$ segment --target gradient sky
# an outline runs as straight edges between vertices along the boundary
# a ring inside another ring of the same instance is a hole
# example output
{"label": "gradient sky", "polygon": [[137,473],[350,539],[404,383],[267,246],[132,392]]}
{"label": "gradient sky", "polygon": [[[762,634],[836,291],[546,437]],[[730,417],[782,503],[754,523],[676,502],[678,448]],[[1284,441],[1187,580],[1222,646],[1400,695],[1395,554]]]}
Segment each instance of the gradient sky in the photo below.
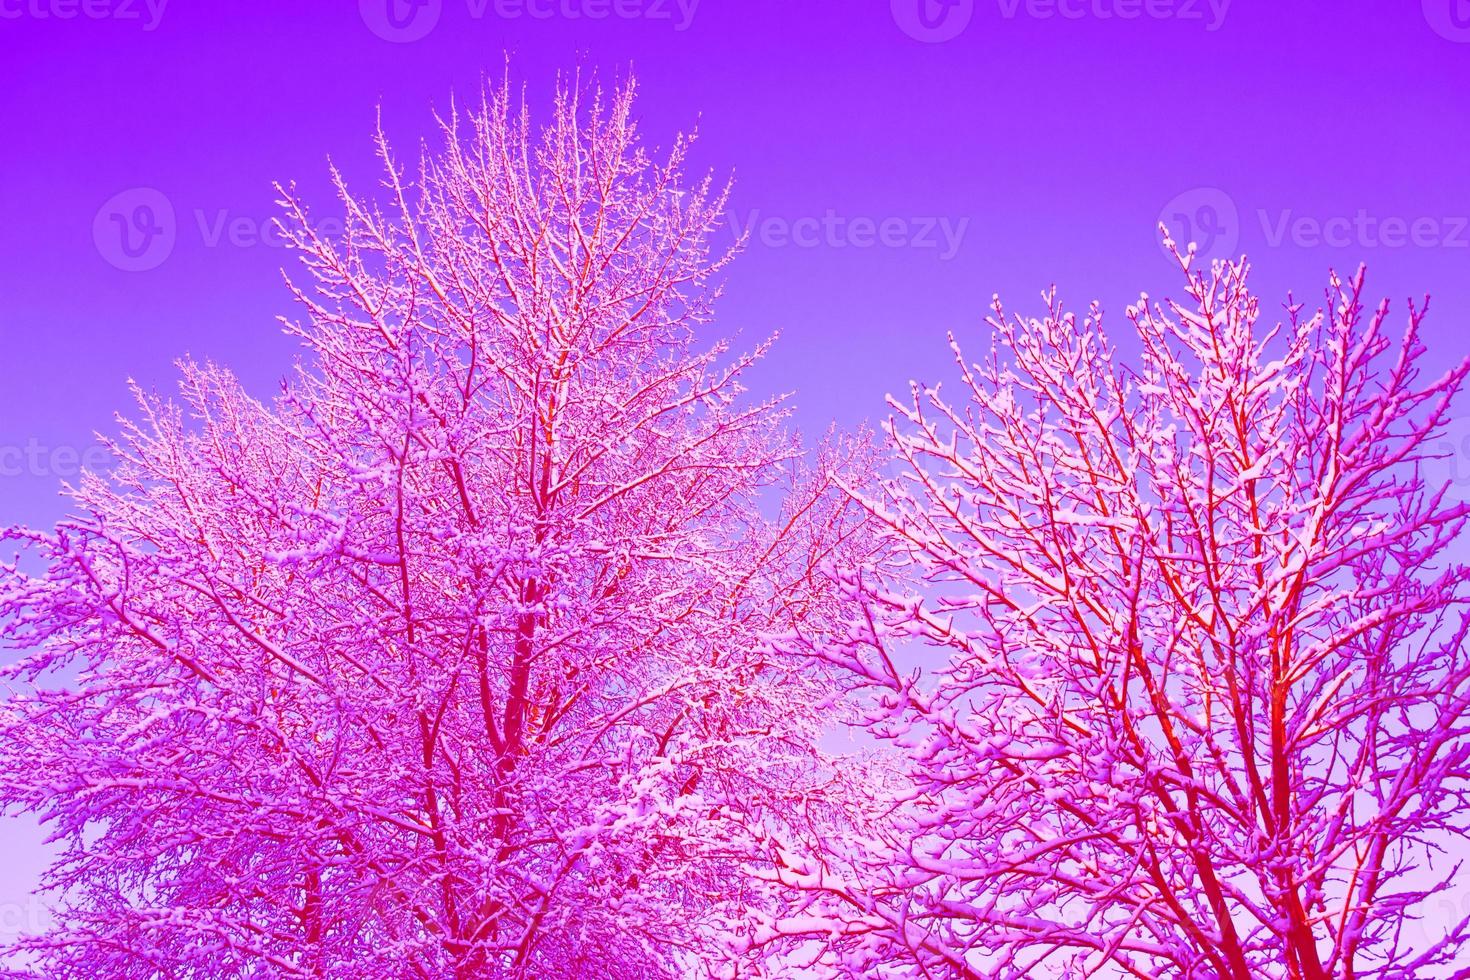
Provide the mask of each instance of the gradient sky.
{"label": "gradient sky", "polygon": [[[1369,263],[1369,292],[1395,302],[1432,293],[1428,364],[1439,369],[1470,351],[1470,0],[829,0],[296,0],[0,0],[0,381],[0,523],[50,524],[63,512],[55,487],[128,400],[125,378],[168,389],[181,354],[226,362],[259,394],[270,395],[294,353],[274,318],[291,311],[280,279],[287,253],[259,240],[274,212],[272,182],[295,180],[324,220],[334,214],[325,179],[329,154],[361,192],[377,179],[370,141],[376,113],[405,158],[434,135],[431,112],[502,72],[506,56],[538,108],[558,70],[638,75],[644,133],[656,146],[698,123],[697,166],[735,175],[734,222],[753,236],[732,270],[717,329],[755,340],[778,329],[784,338],[754,381],[761,391],[795,389],[804,430],[884,418],[883,394],[949,374],[946,330],[980,342],[990,295],[1030,313],[1049,282],[1077,309],[1098,298],[1119,331],[1129,301],[1182,292],[1154,232],[1160,217],[1191,222],[1202,245],[1250,253],[1257,288],[1273,310],[1288,288],[1316,306],[1329,268]],[[32,919],[23,897],[42,858],[33,827],[0,821],[0,932]],[[1470,494],[1470,404],[1457,426],[1451,473]]]}

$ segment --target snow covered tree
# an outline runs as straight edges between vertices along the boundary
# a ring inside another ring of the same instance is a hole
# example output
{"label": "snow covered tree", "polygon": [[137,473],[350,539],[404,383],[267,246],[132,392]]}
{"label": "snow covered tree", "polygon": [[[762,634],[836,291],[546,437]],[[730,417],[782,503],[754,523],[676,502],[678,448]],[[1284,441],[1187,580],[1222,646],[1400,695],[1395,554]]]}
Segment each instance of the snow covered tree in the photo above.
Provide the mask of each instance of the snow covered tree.
{"label": "snow covered tree", "polygon": [[744,883],[763,824],[813,768],[824,682],[809,662],[772,651],[763,636],[834,627],[847,599],[816,570],[866,517],[834,488],[835,450],[807,459],[784,431],[786,408],[741,397],[741,373],[756,359],[700,342],[729,252],[711,253],[726,191],[682,176],[688,140],[652,163],[631,119],[632,86],[606,97],[575,84],[559,87],[549,125],[535,130],[522,100],[494,87],[470,114],[445,116],[445,147],[409,174],[378,135],[386,192],[381,208],[352,195],[334,172],[347,223],[340,239],[319,236],[294,190],[283,190],[284,231],[313,281],[292,291],[305,313],[286,324],[308,353],[276,400],[255,400],[221,367],[183,363],[179,404],[139,391],[140,414],[113,444],[117,466],[69,491],[74,515],[52,532],[6,530],[14,557],[0,567],[0,623],[26,657],[5,673],[12,693],[0,713],[0,803],[43,819],[61,850],[45,881],[57,894],[56,926],[16,947],[15,975],[58,977],[682,977],[719,961],[724,937],[760,897]]}
{"label": "snow covered tree", "polygon": [[789,858],[771,871],[796,897],[754,937],[773,951],[813,950],[834,973],[939,977],[1125,976],[1198,980],[1399,980],[1469,974],[1470,921],[1432,922],[1470,835],[1470,655],[1466,568],[1448,554],[1470,508],[1420,475],[1470,364],[1420,379],[1422,306],[1410,306],[1402,340],[1393,340],[1387,304],[1364,314],[1363,275],[1332,280],[1325,312],[1289,302],[1285,322],[1266,328],[1241,261],[1192,271],[1192,252],[1181,257],[1189,301],[1139,304],[1127,311],[1138,345],[1127,358],[1108,343],[1097,307],[1080,319],[1048,294],[1043,318],[1009,320],[996,301],[990,357],[973,363],[952,340],[960,392],[916,385],[888,427],[896,474],[875,490],[853,490],[888,533],[891,556],[844,576],[867,610],[839,644],[810,643],[871,693],[870,729],[901,755],[903,775],[882,807],[836,811],[854,835],[794,835]]}

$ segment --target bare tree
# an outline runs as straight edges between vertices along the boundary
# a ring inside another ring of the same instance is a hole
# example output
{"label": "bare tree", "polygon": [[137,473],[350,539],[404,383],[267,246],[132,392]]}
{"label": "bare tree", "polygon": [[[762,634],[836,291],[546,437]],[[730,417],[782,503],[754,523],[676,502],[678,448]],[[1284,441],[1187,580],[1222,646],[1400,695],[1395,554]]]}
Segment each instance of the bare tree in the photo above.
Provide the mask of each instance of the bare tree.
{"label": "bare tree", "polygon": [[1194,273],[1187,255],[1188,303],[1140,303],[1127,312],[1138,342],[1134,369],[1108,343],[1097,307],[1080,319],[1047,294],[1044,317],[1008,319],[996,301],[990,357],[973,363],[954,345],[959,394],[916,385],[889,428],[897,475],[873,491],[852,490],[888,529],[891,557],[845,574],[869,612],[842,643],[812,643],[875,695],[870,730],[899,749],[907,775],[882,808],[841,814],[867,836],[808,838],[781,876],[797,897],[757,938],[776,950],[824,945],[824,963],[850,972],[1002,977],[1060,975],[1309,980],[1465,976],[1466,921],[1451,922],[1443,935],[1418,923],[1464,854],[1470,749],[1470,671],[1465,568],[1448,559],[1470,509],[1418,474],[1470,365],[1419,378],[1421,307],[1410,306],[1402,339],[1391,339],[1388,305],[1363,313],[1363,274],[1331,282],[1327,309],[1312,315],[1290,302],[1285,322],[1266,329],[1243,262]]}
{"label": "bare tree", "polygon": [[445,150],[422,161],[412,182],[379,135],[387,195],[383,210],[337,186],[348,221],[340,239],[319,236],[295,193],[285,192],[285,231],[314,280],[295,292],[305,316],[287,326],[310,354],[273,404],[253,400],[223,368],[183,364],[181,407],[140,392],[141,417],[115,442],[116,472],[87,477],[71,497],[77,514],[49,534],[14,528],[3,536],[31,554],[0,567],[0,618],[10,639],[34,652],[8,675],[14,692],[0,715],[0,803],[44,819],[65,848],[45,880],[60,898],[56,928],[20,943],[28,974],[50,977],[642,977],[683,974],[719,960],[728,925],[748,916],[745,868],[766,813],[813,764],[824,685],[808,663],[771,652],[763,637],[841,617],[841,594],[812,570],[843,542],[855,507],[831,490],[835,450],[804,461],[779,402],[743,399],[740,375],[757,358],[699,346],[728,253],[710,254],[726,191],[681,175],[688,140],[653,164],[631,120],[632,86],[605,99],[574,84],[559,89],[551,122],[540,131],[505,87],[489,92],[477,111],[444,119]]}

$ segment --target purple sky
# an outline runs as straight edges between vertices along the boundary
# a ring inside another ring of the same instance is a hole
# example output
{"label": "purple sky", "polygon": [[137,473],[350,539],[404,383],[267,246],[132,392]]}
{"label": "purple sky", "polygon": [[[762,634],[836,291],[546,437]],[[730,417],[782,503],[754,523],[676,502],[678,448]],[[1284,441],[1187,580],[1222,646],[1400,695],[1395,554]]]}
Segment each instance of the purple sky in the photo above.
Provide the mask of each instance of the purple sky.
{"label": "purple sky", "polygon": [[[1287,2],[1279,0],[518,0],[268,0],[0,0],[0,118],[4,124],[0,244],[0,523],[50,524],[61,512],[54,488],[126,400],[125,379],[171,388],[173,359],[186,352],[227,362],[260,394],[270,394],[293,354],[273,318],[290,311],[279,274],[287,254],[258,240],[273,213],[271,182],[296,180],[324,219],[333,215],[324,177],[329,153],[362,192],[377,178],[369,144],[376,110],[405,158],[432,129],[431,110],[501,74],[506,53],[539,106],[557,70],[636,71],[646,136],[657,145],[699,121],[697,165],[736,175],[734,223],[752,230],[751,248],[735,263],[718,326],[754,340],[778,328],[784,339],[756,381],[766,389],[796,389],[804,429],[884,417],[883,394],[949,374],[946,329],[979,339],[988,297],[999,291],[1012,309],[1035,311],[1037,291],[1053,281],[1075,309],[1098,297],[1121,332],[1123,307],[1143,289],[1157,297],[1181,292],[1153,231],[1160,216],[1186,215],[1203,242],[1250,253],[1257,287],[1273,309],[1288,287],[1316,305],[1329,268],[1368,262],[1373,296],[1434,295],[1428,339],[1435,368],[1465,355],[1470,310],[1470,0]],[[26,922],[20,900],[38,859],[26,828],[0,824],[0,931]],[[1457,472],[1470,490],[1470,425],[1460,423]]]}

